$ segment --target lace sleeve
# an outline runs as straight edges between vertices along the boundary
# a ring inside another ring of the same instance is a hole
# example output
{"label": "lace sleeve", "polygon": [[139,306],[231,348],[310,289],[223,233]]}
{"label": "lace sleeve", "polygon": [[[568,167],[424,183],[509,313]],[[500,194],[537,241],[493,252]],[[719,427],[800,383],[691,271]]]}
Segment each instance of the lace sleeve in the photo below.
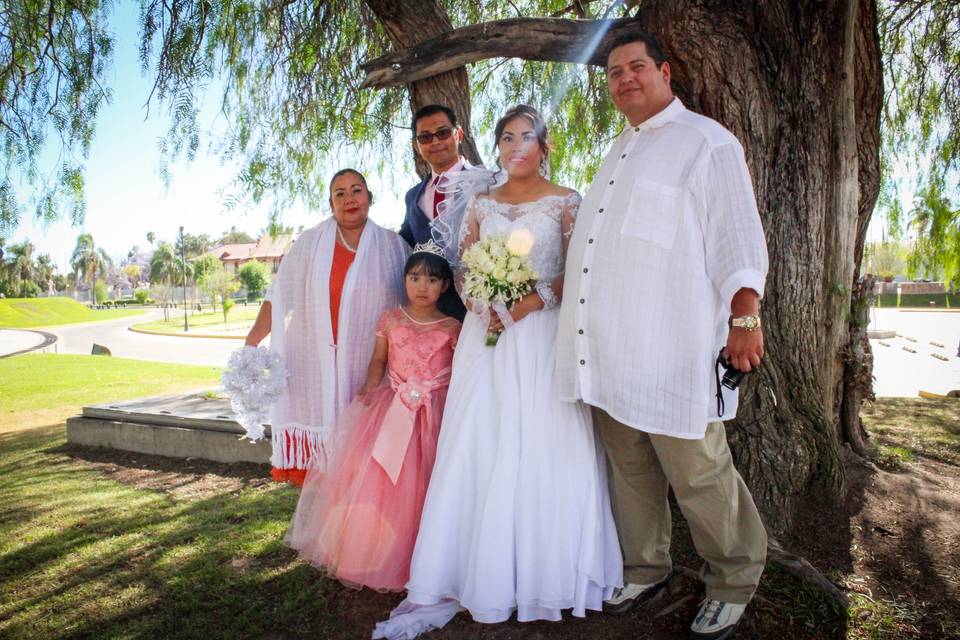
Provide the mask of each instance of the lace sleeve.
{"label": "lace sleeve", "polygon": [[454,269],[455,285],[458,293],[462,296],[462,286],[464,275],[466,270],[462,265],[460,258],[467,249],[479,240],[480,235],[479,222],[479,209],[476,196],[473,196],[467,204],[463,223],[460,228],[460,235],[457,254],[458,258]]}
{"label": "lace sleeve", "polygon": [[[573,192],[563,200],[560,218],[560,224],[562,237],[563,257],[565,263],[569,244],[581,200],[580,194]],[[563,268],[560,272],[553,280],[543,280],[536,283],[535,290],[543,302],[545,310],[556,307],[560,302],[562,295],[564,275]]]}

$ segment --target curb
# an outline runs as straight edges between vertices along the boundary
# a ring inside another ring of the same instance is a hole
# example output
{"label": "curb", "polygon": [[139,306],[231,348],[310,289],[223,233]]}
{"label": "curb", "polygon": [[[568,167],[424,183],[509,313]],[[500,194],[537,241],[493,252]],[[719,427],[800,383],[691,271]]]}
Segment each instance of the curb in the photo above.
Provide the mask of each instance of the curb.
{"label": "curb", "polygon": [[140,329],[131,326],[127,329],[132,332],[150,335],[184,338],[201,338],[224,339],[232,339],[245,340],[246,335],[203,334],[195,333],[174,333]]}
{"label": "curb", "polygon": [[44,349],[58,342],[59,336],[55,334],[44,331],[29,329],[14,329],[18,331],[27,331],[27,332],[40,334],[44,339],[44,341],[31,347],[14,352],[0,355],[0,358],[5,358],[28,353]]}

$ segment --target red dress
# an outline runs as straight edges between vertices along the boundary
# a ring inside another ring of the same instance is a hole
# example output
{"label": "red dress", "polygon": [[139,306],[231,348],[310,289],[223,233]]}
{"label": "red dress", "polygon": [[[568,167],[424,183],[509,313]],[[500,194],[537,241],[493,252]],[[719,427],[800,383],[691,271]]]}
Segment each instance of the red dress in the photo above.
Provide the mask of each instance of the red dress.
{"label": "red dress", "polygon": [[[329,282],[330,299],[329,304],[334,344],[337,340],[339,312],[343,288],[349,269],[353,263],[356,253],[342,246],[339,242],[335,242]],[[277,482],[289,482],[297,486],[303,485],[307,470],[303,468],[296,468],[282,469],[274,467],[271,470],[271,477]],[[285,431],[285,446],[289,454],[291,448],[296,444],[290,441],[295,435]],[[307,450],[308,446],[301,442],[302,449]]]}

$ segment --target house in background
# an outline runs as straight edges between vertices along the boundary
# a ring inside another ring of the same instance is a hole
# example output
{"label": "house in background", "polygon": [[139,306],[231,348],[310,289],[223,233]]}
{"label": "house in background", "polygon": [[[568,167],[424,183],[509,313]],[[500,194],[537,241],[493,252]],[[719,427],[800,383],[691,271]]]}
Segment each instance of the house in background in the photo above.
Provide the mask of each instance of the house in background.
{"label": "house in background", "polygon": [[268,234],[263,236],[254,243],[232,244],[219,245],[206,253],[218,258],[227,271],[236,274],[245,263],[255,260],[267,264],[270,268],[272,273],[276,273],[284,255],[288,251],[294,240],[293,234],[283,234],[273,237]]}

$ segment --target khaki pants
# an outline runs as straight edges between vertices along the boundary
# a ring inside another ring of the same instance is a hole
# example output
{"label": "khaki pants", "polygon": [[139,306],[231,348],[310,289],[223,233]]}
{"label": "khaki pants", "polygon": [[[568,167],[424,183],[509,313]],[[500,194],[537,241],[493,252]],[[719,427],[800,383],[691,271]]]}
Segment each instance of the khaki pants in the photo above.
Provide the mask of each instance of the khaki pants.
{"label": "khaki pants", "polygon": [[646,433],[622,424],[595,407],[593,413],[605,446],[610,468],[612,504],[624,557],[624,582],[650,584],[662,580],[672,569],[669,551],[671,536],[671,517],[668,499],[668,486],[673,488],[676,499],[689,526],[695,547],[705,562],[700,574],[706,586],[707,597],[730,603],[746,604],[754,593],[765,565],[767,536],[753,500],[743,480],[734,467],[722,422],[709,423],[703,440],[691,440]]}

